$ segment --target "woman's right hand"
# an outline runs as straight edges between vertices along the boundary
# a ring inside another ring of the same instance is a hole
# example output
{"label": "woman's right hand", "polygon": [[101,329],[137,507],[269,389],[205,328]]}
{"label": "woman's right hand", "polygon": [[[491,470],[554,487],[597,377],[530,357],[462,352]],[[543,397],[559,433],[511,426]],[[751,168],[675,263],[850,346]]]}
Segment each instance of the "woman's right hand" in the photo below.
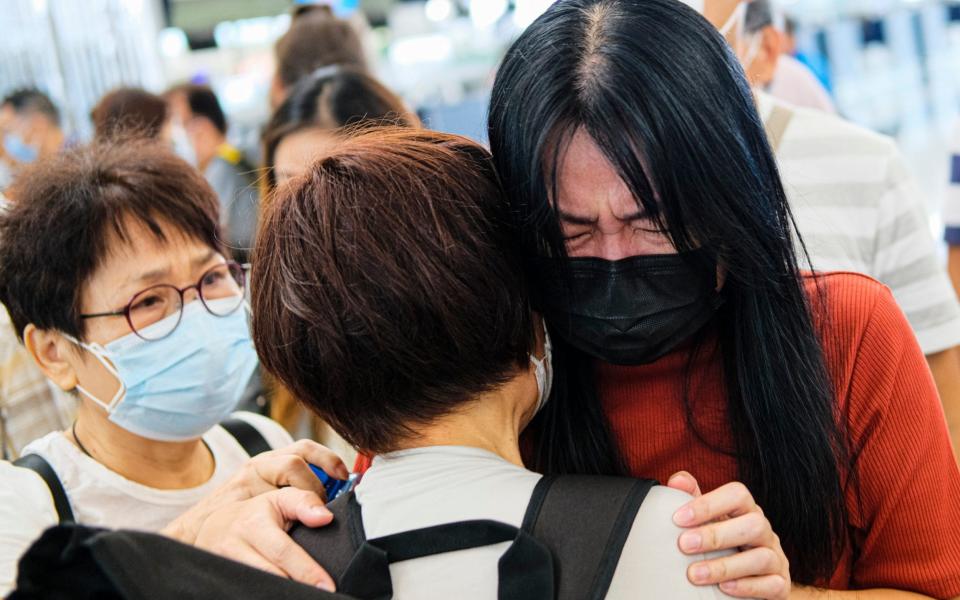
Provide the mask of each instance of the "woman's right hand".
{"label": "woman's right hand", "polygon": [[247,500],[222,507],[207,517],[195,536],[194,545],[203,550],[284,577],[329,591],[335,591],[335,584],[329,574],[306,553],[287,533],[293,524],[300,522],[309,527],[319,527],[329,524],[333,517],[316,493],[289,487],[262,494]]}
{"label": "woman's right hand", "polygon": [[221,508],[241,502],[287,487],[291,487],[313,493],[325,500],[325,490],[320,480],[310,468],[308,464],[314,464],[332,476],[344,480],[350,475],[343,462],[334,452],[311,440],[301,440],[287,447],[263,453],[250,459],[230,480],[172,522],[163,530],[163,534],[188,544],[194,544],[199,530],[210,515]]}

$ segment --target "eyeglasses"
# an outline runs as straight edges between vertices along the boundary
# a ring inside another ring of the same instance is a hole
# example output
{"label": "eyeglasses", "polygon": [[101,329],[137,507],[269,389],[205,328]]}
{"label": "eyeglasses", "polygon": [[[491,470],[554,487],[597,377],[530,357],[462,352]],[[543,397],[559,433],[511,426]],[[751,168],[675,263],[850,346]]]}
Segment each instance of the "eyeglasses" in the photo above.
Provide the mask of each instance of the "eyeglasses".
{"label": "eyeglasses", "polygon": [[214,316],[224,317],[233,313],[243,304],[247,266],[232,261],[214,267],[204,273],[196,284],[181,288],[166,284],[155,285],[137,293],[122,310],[92,314],[80,314],[81,319],[86,319],[124,316],[135,335],[147,341],[158,341],[170,335],[180,323],[183,311],[185,292],[195,289],[204,308]]}

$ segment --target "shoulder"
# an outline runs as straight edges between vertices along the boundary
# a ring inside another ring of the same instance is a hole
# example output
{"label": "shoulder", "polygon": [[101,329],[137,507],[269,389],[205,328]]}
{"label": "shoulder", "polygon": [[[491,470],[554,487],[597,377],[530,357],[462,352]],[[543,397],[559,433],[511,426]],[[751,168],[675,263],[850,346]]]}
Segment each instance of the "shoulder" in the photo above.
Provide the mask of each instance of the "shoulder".
{"label": "shoulder", "polygon": [[13,586],[16,576],[16,568],[19,558],[40,534],[46,529],[57,524],[58,519],[49,490],[40,476],[28,469],[17,467],[7,461],[0,461],[0,538],[3,542],[0,546],[0,596],[7,594]]}
{"label": "shoulder", "polygon": [[32,454],[40,455],[56,468],[61,460],[62,455],[72,450],[76,449],[71,443],[67,441],[62,431],[54,431],[32,441],[23,448],[21,455]]}
{"label": "shoulder", "polygon": [[835,361],[835,352],[842,352],[856,356],[865,345],[871,351],[878,341],[885,346],[887,355],[919,348],[916,337],[905,315],[888,287],[882,283],[866,275],[848,272],[811,273],[805,276],[804,283],[815,323],[820,333],[828,365]]}
{"label": "shoulder", "polygon": [[273,450],[275,449],[287,446],[294,442],[289,432],[278,423],[270,418],[250,412],[243,411],[239,411],[232,414],[231,417],[242,420],[251,425],[264,437]]}
{"label": "shoulder", "polygon": [[649,597],[700,600],[723,598],[718,586],[695,587],[687,578],[687,569],[693,563],[714,557],[706,555],[687,556],[679,550],[678,539],[683,530],[673,523],[672,514],[692,498],[688,494],[663,486],[654,486],[650,490],[637,514],[621,555],[607,598],[612,599],[636,598],[640,592]]}
{"label": "shoulder", "polygon": [[906,321],[888,286],[864,274],[849,272],[828,272],[806,273],[803,283],[815,320],[825,338],[824,343],[828,343],[838,335],[848,341],[853,337],[859,337],[879,312]]}
{"label": "shoulder", "polygon": [[[893,139],[846,120],[838,116],[819,110],[794,106],[772,98],[768,100],[771,106],[780,106],[789,109],[792,114],[792,120],[786,135],[788,141],[810,139],[823,139],[823,148],[829,152],[856,157],[873,156],[881,159],[899,155],[898,147]],[[829,140],[841,141],[845,144],[839,147],[828,144]]]}

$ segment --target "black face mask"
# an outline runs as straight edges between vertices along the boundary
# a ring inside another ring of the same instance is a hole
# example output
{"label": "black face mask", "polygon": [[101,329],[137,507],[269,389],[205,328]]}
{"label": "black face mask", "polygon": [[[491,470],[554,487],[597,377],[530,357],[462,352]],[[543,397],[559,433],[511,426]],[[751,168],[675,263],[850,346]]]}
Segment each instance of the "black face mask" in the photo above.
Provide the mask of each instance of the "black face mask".
{"label": "black face mask", "polygon": [[638,256],[616,261],[593,258],[541,259],[538,264],[539,308],[556,334],[574,347],[600,360],[619,365],[636,365],[654,362],[688,339],[710,321],[723,302],[716,290],[716,269],[709,275],[694,267],[698,262],[716,264],[702,249],[685,255]]}

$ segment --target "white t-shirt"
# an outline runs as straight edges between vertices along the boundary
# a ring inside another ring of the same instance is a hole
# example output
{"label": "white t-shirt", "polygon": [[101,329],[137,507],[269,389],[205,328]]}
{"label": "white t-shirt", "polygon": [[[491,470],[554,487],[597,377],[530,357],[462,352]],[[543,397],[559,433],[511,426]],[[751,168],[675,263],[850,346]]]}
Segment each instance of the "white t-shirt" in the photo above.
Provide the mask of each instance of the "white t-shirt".
{"label": "white t-shirt", "polygon": [[930,228],[924,200],[904,159],[893,140],[823,112],[790,106],[764,93],[756,92],[759,113],[769,129],[775,106],[783,107],[792,114],[776,154],[789,203],[810,256],[813,268],[819,271],[848,271],[868,275],[889,287],[899,305],[906,315],[924,353],[929,355],[960,345],[960,305],[937,250]]}
{"label": "white t-shirt", "polygon": [[[212,452],[215,463],[214,473],[208,481],[198,487],[176,490],[159,490],[131,481],[110,470],[81,451],[60,432],[53,432],[27,446],[23,454],[37,454],[44,458],[56,472],[69,499],[76,521],[85,525],[117,529],[121,528],[156,532],[229,480],[250,458],[234,437],[220,426],[215,426],[202,437]],[[0,597],[5,597],[15,583],[17,563],[22,553],[48,528],[60,522],[48,486],[35,472],[0,461]],[[250,413],[238,412],[233,417],[241,418],[256,427],[273,449],[292,444],[292,438],[280,425],[265,417]]]}
{"label": "white t-shirt", "polygon": [[[465,520],[489,519],[519,527],[540,475],[514,465],[487,451],[468,447],[440,446],[403,451],[376,457],[356,491],[367,539]],[[672,514],[691,498],[679,491],[659,486],[651,490],[640,509],[625,545],[608,594],[607,599],[668,598],[675,600],[711,600],[725,598],[716,586],[698,587],[688,583],[686,572],[690,564],[713,556],[686,556],[678,549],[678,538],[682,530],[672,523]],[[497,597],[498,560],[511,543],[499,544],[395,563],[389,567],[396,600],[489,600]],[[590,516],[571,514],[570,519],[582,519]]]}

